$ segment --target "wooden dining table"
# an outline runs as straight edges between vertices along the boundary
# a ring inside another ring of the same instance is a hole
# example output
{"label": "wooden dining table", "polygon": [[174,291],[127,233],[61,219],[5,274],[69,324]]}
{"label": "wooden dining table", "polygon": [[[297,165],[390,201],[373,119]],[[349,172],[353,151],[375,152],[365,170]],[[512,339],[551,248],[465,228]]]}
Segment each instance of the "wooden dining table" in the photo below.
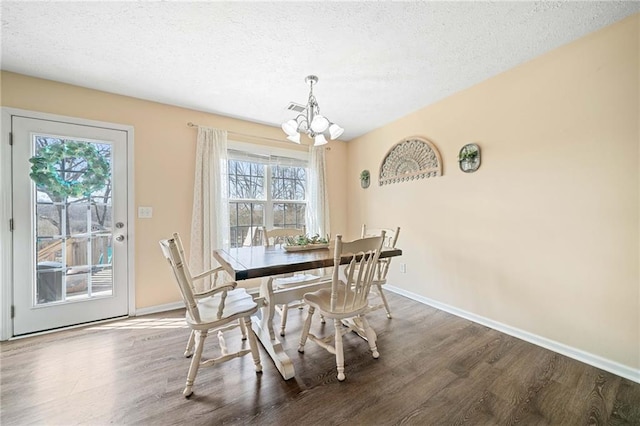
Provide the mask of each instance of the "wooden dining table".
{"label": "wooden dining table", "polygon": [[[331,267],[334,267],[334,247],[291,252],[286,250],[281,246],[277,245],[267,247],[263,246],[248,246],[213,250],[213,256],[233,279],[237,281],[255,278],[261,278],[259,297],[264,299],[264,303],[257,316],[253,318],[252,325],[254,332],[269,355],[285,380],[292,378],[295,374],[293,363],[284,350],[274,331],[273,322],[276,305],[302,299],[305,294],[331,285],[331,277],[313,283],[285,289],[273,289],[273,279],[278,275]],[[383,248],[379,258],[393,257],[402,255],[402,250],[398,248]],[[342,257],[340,263],[344,264],[349,261],[349,257]]]}

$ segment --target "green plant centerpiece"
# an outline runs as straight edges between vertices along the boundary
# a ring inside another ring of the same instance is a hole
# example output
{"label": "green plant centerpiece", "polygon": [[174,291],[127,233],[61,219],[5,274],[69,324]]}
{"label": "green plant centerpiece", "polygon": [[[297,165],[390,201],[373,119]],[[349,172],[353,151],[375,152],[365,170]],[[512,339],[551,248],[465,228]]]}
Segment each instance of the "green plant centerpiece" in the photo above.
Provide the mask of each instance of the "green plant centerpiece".
{"label": "green plant centerpiece", "polygon": [[322,248],[328,248],[329,242],[329,236],[324,237],[320,237],[318,233],[313,236],[307,235],[300,235],[293,237],[286,237],[286,243],[284,247],[285,251],[291,251],[310,250]]}
{"label": "green plant centerpiece", "polygon": [[[92,144],[65,140],[64,142],[48,145],[39,150],[37,155],[28,160],[32,164],[30,176],[38,188],[60,197],[73,197],[88,196],[92,193],[105,187],[110,177],[110,164],[97,150]],[[65,166],[74,163],[86,163],[81,172],[77,166]]]}
{"label": "green plant centerpiece", "polygon": [[299,235],[295,237],[287,237],[287,245],[299,246],[303,246],[315,244],[328,244],[328,238],[320,237],[318,233],[311,237],[307,234],[308,235]]}

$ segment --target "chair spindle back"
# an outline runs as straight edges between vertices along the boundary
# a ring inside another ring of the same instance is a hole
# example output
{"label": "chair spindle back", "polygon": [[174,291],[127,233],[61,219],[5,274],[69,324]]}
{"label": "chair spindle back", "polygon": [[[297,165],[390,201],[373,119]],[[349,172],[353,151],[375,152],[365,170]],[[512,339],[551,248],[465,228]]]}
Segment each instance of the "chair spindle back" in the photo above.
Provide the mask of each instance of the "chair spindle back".
{"label": "chair spindle back", "polygon": [[[359,309],[367,305],[369,293],[374,277],[380,253],[382,249],[385,236],[384,230],[380,236],[364,238],[350,242],[343,242],[341,234],[336,236],[334,256],[334,268],[332,280],[331,308],[332,312],[343,311],[351,311]],[[345,269],[346,281],[344,282],[339,279],[339,266],[343,257],[348,257],[349,261]]]}
{"label": "chair spindle back", "polygon": [[[372,236],[381,235],[383,231],[385,236],[383,247],[385,248],[395,248],[397,243],[400,231],[400,227],[396,227],[395,229],[387,228],[367,228],[366,224],[362,224],[361,237],[363,238]],[[380,260],[376,270],[376,280],[385,280],[389,270],[391,262],[391,258],[387,258]]]}
{"label": "chair spindle back", "polygon": [[171,268],[190,316],[197,323],[201,322],[200,315],[195,298],[192,284],[191,275],[184,260],[184,255],[181,249],[182,244],[174,233],[174,238],[159,241],[163,253]]}
{"label": "chair spindle back", "polygon": [[[286,244],[287,240],[287,237],[295,237],[301,235],[305,235],[304,229],[290,228],[276,228],[268,230],[263,226],[262,231],[264,244],[267,248],[272,245],[283,244]],[[273,244],[272,244],[271,240],[273,239]]]}

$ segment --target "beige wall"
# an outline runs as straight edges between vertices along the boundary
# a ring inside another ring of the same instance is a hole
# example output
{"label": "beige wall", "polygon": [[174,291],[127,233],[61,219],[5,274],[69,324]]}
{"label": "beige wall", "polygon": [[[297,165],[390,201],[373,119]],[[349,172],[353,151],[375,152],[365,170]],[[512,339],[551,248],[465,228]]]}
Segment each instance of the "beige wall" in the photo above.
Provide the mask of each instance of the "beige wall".
{"label": "beige wall", "polygon": [[[176,231],[181,233],[186,247],[189,247],[189,238],[197,129],[185,126],[188,121],[242,133],[284,140],[281,129],[186,109],[34,78],[7,72],[1,72],[1,105],[3,106],[123,124],[134,126],[135,138],[134,146],[135,206],[153,206],[153,219],[135,219],[135,281],[136,307],[140,309],[180,301],[180,296],[159,250],[158,241]],[[346,190],[343,185],[346,154],[346,143],[333,141],[327,154],[330,201],[333,206],[344,206],[346,202]],[[333,233],[346,230],[346,209],[332,209],[331,220]],[[280,147],[296,148],[295,144],[283,143]]]}
{"label": "beige wall", "polygon": [[[405,254],[394,263],[389,282],[401,289],[616,362],[632,368],[640,368],[639,181],[639,14],[452,96],[348,143],[348,190],[349,194],[348,225],[353,237],[363,221],[372,226],[402,226],[399,244]],[[379,187],[378,170],[385,155],[394,144],[411,135],[421,135],[435,143],[443,156],[444,176]],[[460,147],[476,141],[482,148],[482,167],[474,174],[460,172],[456,159]],[[372,170],[372,185],[366,190],[359,188],[358,173],[364,168]],[[400,273],[399,263],[407,264],[407,274]]]}

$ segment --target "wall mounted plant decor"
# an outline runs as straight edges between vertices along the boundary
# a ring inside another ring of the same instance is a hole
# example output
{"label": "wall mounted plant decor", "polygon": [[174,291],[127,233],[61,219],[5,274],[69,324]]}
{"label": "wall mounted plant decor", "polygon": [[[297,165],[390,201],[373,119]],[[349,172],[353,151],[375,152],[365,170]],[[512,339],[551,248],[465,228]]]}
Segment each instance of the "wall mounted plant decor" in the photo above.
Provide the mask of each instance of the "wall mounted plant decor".
{"label": "wall mounted plant decor", "polygon": [[480,147],[476,143],[471,143],[463,146],[460,151],[458,157],[459,166],[462,171],[467,173],[471,173],[476,171],[480,167],[481,161]]}
{"label": "wall mounted plant decor", "polygon": [[370,174],[369,170],[364,169],[360,174],[361,187],[364,188],[368,188],[370,184]]}
{"label": "wall mounted plant decor", "polygon": [[382,185],[438,176],[442,175],[441,155],[433,143],[425,138],[418,136],[413,136],[402,140],[391,148],[383,160],[380,170],[380,177],[379,184]]}

